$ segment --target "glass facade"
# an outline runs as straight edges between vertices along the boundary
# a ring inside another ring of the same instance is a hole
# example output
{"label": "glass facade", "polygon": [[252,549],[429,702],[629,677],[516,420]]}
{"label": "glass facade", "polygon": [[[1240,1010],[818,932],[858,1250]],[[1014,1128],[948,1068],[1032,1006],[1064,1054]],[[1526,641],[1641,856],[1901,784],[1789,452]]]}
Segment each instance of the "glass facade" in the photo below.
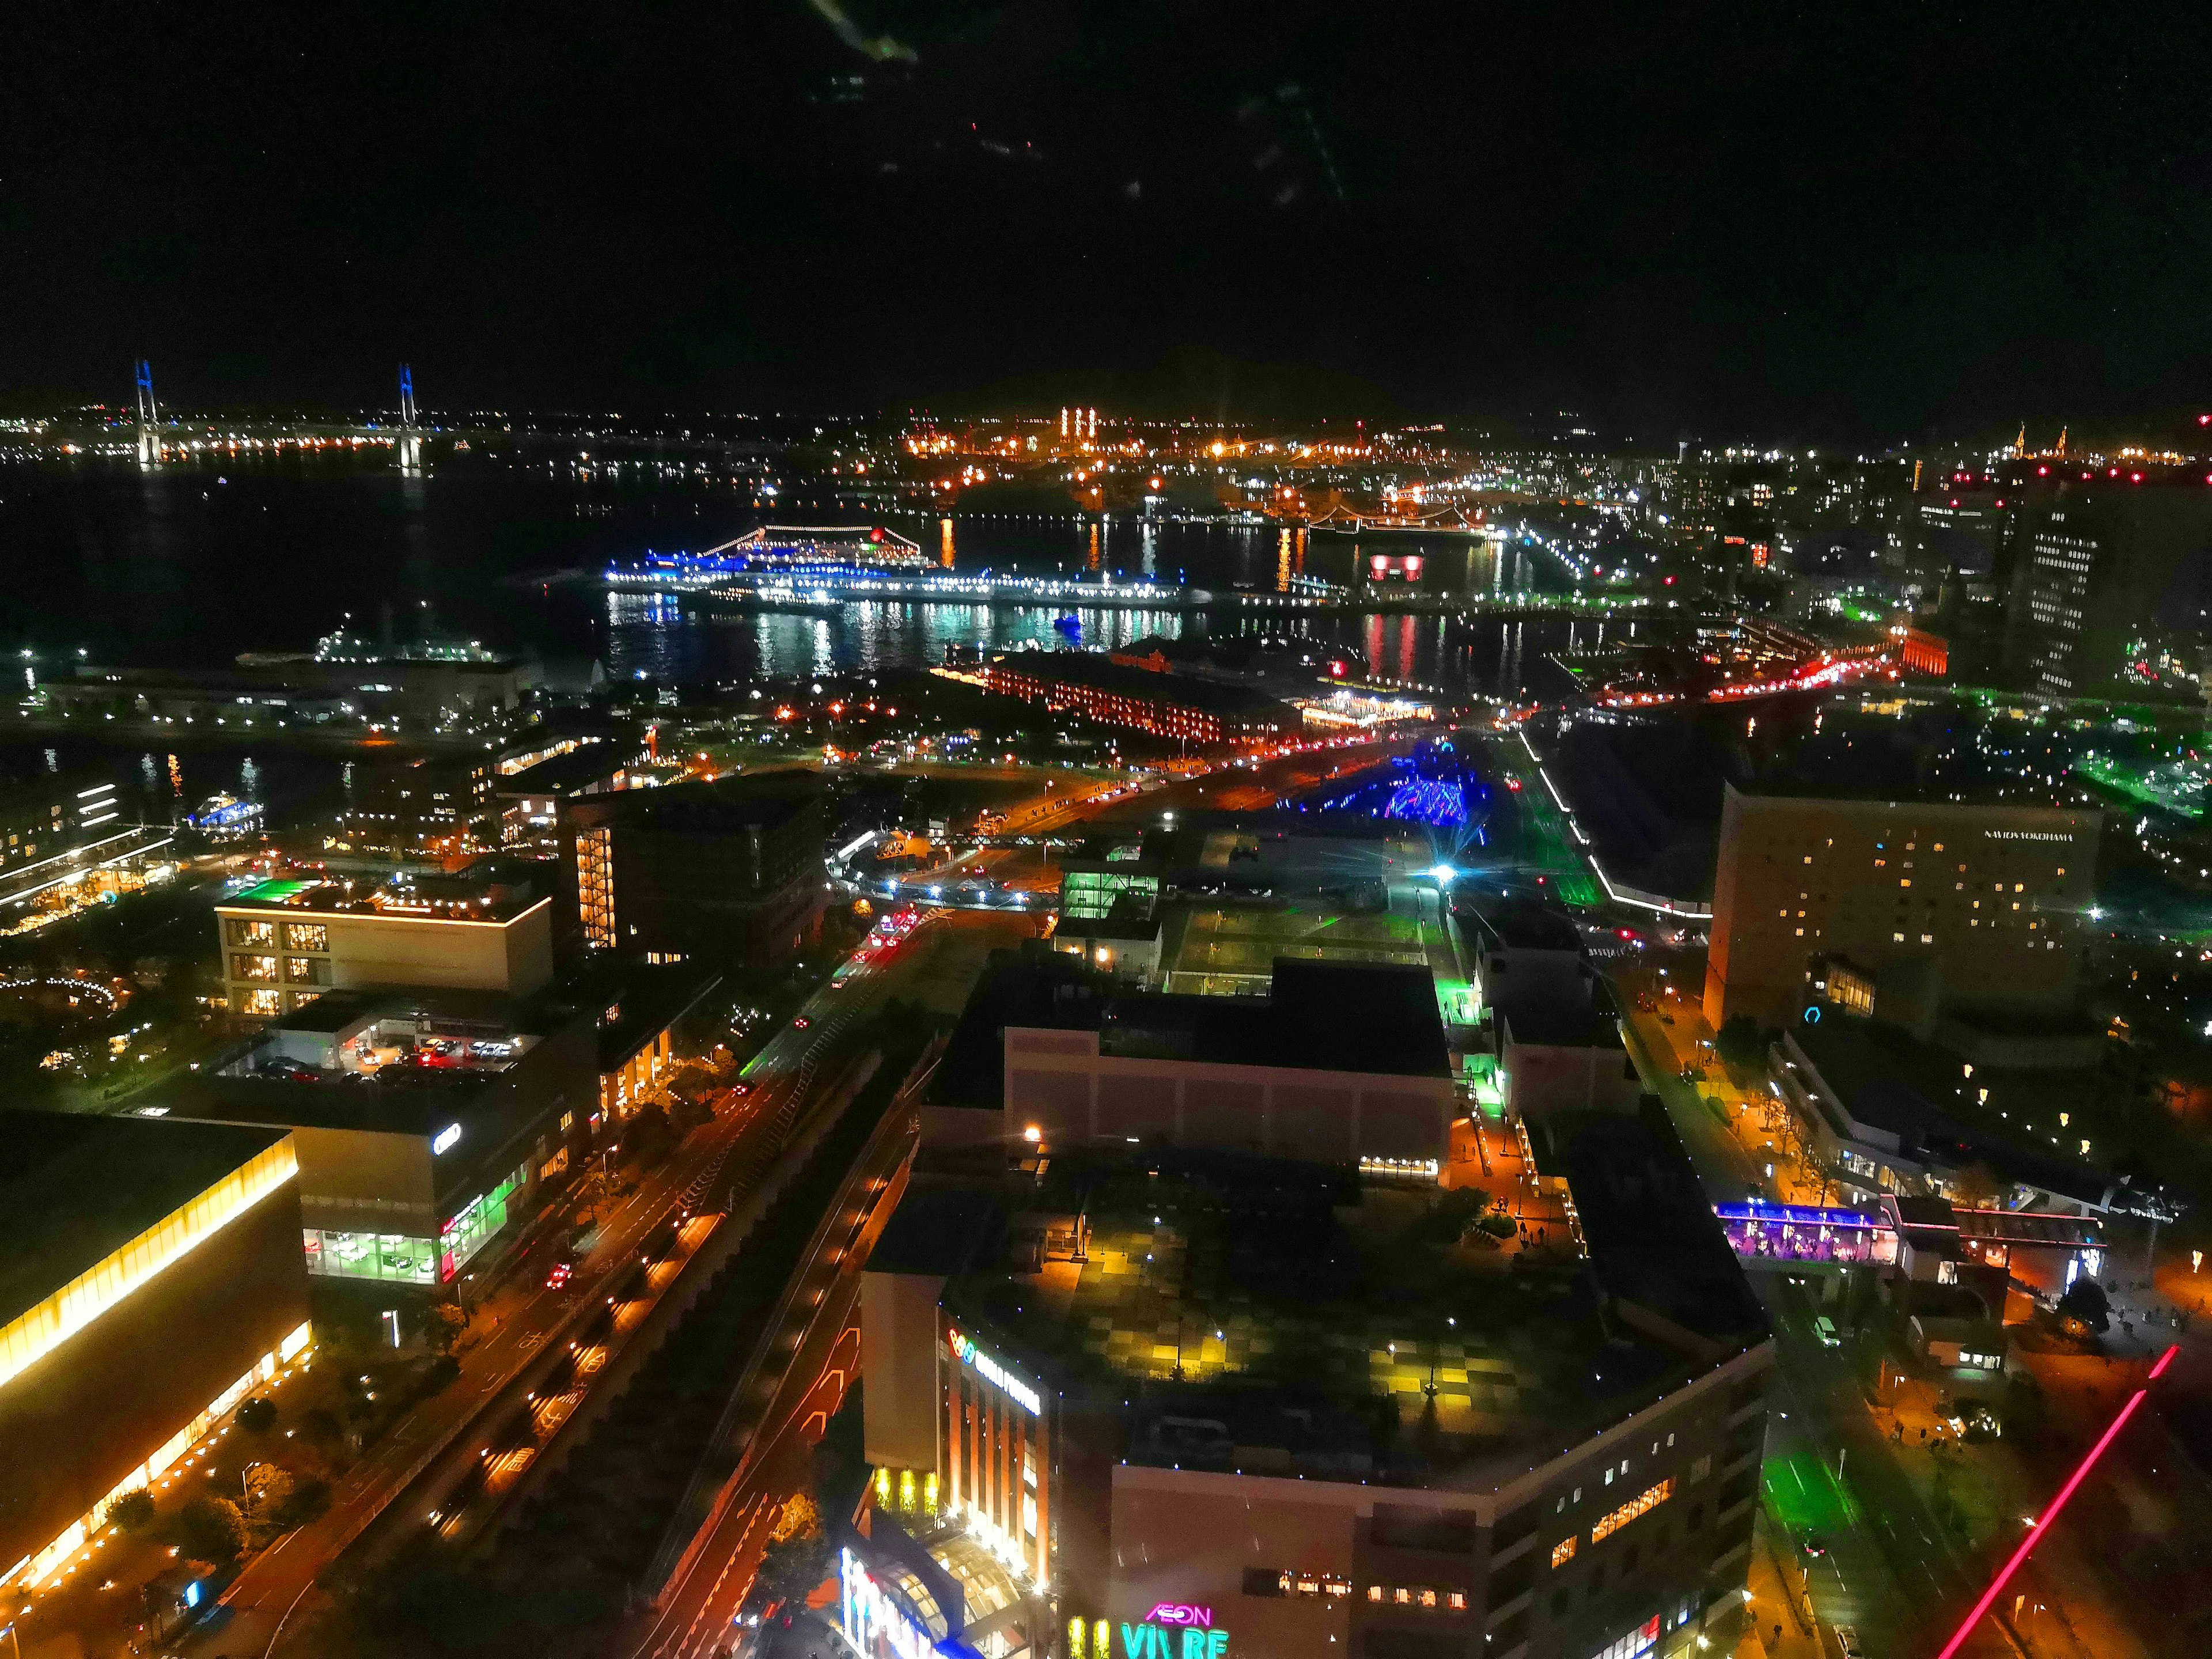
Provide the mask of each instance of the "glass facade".
{"label": "glass facade", "polygon": [[1129,872],[1068,870],[1063,877],[1060,911],[1066,920],[1104,920],[1118,897],[1127,893],[1150,902],[1158,899],[1159,882],[1157,875]]}
{"label": "glass facade", "polygon": [[428,1285],[436,1283],[437,1242],[425,1237],[313,1229],[303,1230],[303,1245],[307,1269],[313,1273]]}
{"label": "glass facade", "polygon": [[519,1166],[492,1190],[473,1200],[443,1226],[440,1243],[440,1277],[448,1280],[507,1223],[508,1200],[527,1182],[527,1164]]}

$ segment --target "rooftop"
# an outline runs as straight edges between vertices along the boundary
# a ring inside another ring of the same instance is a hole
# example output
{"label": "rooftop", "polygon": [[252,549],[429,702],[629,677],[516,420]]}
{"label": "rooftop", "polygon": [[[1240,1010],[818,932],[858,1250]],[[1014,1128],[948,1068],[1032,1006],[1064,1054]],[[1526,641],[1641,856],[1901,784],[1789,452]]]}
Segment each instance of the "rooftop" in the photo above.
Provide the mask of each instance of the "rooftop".
{"label": "rooftop", "polygon": [[333,990],[273,1022],[181,1082],[162,1097],[177,1118],[434,1135],[478,1109],[510,1105],[512,1075],[540,1042],[583,1015],[544,996],[524,1001],[495,992],[444,989]]}
{"label": "rooftop", "polygon": [[691,1012],[720,985],[720,975],[682,965],[637,966],[617,961],[589,964],[592,969],[563,988],[579,1000],[603,1000],[598,1031],[599,1070],[610,1073],[635,1055],[672,1024]]}
{"label": "rooftop", "polygon": [[750,828],[777,829],[820,804],[826,793],[818,777],[811,773],[774,773],[758,775],[735,775],[641,790],[613,792],[593,801],[595,810],[610,804],[617,806],[623,822],[641,823],[657,833],[718,837]]}
{"label": "rooftop", "polygon": [[1534,898],[1511,898],[1484,910],[1454,911],[1455,918],[1490,947],[1524,951],[1543,951],[1583,954],[1585,947],[1583,935],[1572,920],[1558,907]]}
{"label": "rooftop", "polygon": [[545,901],[532,884],[465,872],[448,876],[404,872],[382,879],[304,872],[266,879],[218,902],[218,910],[232,913],[259,912],[307,919],[317,915],[377,916],[405,920],[507,923]]}
{"label": "rooftop", "polygon": [[1493,1486],[1528,1467],[1525,1449],[1595,1431],[1765,1336],[1765,1318],[1677,1145],[1644,1122],[1592,1115],[1558,1128],[1557,1158],[1593,1236],[1589,1257],[1559,1267],[1514,1270],[1493,1244],[1467,1230],[1486,1200],[1479,1195],[1365,1182],[1340,1169],[1219,1152],[1159,1151],[1054,1158],[1032,1189],[1002,1194],[1006,1208],[1087,1216],[1092,1230],[1086,1259],[1021,1274],[1000,1264],[953,1277],[943,1297],[949,1314],[980,1341],[1038,1370],[1048,1385],[1110,1411],[1127,1401],[1127,1458],[1465,1488]]}
{"label": "rooftop", "polygon": [[1274,959],[1267,996],[1232,997],[1116,992],[1107,979],[1067,952],[998,951],[970,996],[931,1090],[939,1102],[996,1106],[1003,1101],[1003,1034],[1007,1026],[1098,1031],[1103,1054],[1390,1075],[1449,1076],[1449,1057],[1430,969],[1411,964]]}
{"label": "rooftop", "polygon": [[503,796],[566,795],[611,779],[632,764],[632,753],[627,746],[617,743],[590,743],[565,754],[558,755],[496,780],[497,793]]}
{"label": "rooftop", "polygon": [[158,1121],[140,1118],[0,1109],[0,1326],[13,1320],[284,1138],[285,1130]]}
{"label": "rooftop", "polygon": [[1969,1079],[1960,1058],[1883,1021],[1837,1018],[1793,1028],[1790,1036],[1855,1121],[1896,1136],[1905,1156],[1958,1166],[1979,1161],[2002,1178],[2090,1204],[2103,1205],[2118,1178],[2062,1152],[2057,1113],[2075,1109],[2094,1069],[2006,1071],[1978,1066]]}

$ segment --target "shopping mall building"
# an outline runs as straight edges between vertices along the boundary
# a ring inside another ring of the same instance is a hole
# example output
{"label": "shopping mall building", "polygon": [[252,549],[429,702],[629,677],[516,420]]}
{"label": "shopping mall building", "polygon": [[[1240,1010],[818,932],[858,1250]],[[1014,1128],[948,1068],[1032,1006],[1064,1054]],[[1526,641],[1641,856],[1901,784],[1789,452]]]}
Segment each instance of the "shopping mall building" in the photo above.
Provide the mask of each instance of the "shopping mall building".
{"label": "shopping mall building", "polygon": [[17,1595],[67,1571],[91,1553],[110,1498],[155,1483],[257,1385],[271,1380],[307,1348],[310,1330],[294,1145],[285,1130],[11,1110],[0,1112],[0,1587]]}
{"label": "shopping mall building", "polygon": [[261,1125],[289,1131],[297,1154],[304,1256],[310,1273],[433,1288],[453,1285],[487,1249],[510,1240],[509,1224],[535,1210],[542,1182],[568,1170],[589,1154],[599,1122],[595,1012],[562,1004],[456,990],[331,991],[275,1021],[163,1096],[161,1109],[174,1119]]}
{"label": "shopping mall building", "polygon": [[962,1589],[957,1623],[918,1574],[867,1567],[843,1585],[848,1637],[871,1655],[958,1642],[984,1655],[1090,1659],[1626,1659],[1734,1646],[1741,1631],[1773,1352],[1765,1321],[1662,1110],[1559,1112],[1529,1127],[1535,1162],[1566,1196],[1565,1235],[1510,1263],[1431,1184],[1241,1151],[1158,1143],[1020,1157],[926,1152],[863,1277],[864,1405],[875,1532],[918,1544]]}

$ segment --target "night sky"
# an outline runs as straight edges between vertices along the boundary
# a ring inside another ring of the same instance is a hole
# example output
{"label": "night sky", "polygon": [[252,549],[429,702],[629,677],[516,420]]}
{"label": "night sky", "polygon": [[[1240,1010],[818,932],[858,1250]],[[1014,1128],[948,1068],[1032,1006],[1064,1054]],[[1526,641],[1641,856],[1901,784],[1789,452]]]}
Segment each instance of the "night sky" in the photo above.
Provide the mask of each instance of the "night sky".
{"label": "night sky", "polygon": [[0,64],[0,398],[127,398],[130,359],[151,356],[167,403],[388,403],[392,364],[410,358],[429,408],[961,410],[1079,398],[1112,410],[1505,418],[1571,408],[1617,434],[1858,442],[1972,434],[2030,422],[2160,422],[2212,391],[2212,9],[1544,8],[1330,3],[1082,5],[1043,0],[767,0],[580,6],[550,1],[253,6],[135,2],[38,6],[15,18]]}

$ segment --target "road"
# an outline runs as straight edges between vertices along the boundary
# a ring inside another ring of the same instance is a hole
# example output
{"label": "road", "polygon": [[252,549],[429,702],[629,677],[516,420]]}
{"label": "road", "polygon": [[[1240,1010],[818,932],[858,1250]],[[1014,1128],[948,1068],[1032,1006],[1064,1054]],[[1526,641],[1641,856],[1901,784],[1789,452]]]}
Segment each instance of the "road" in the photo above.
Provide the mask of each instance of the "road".
{"label": "road", "polygon": [[[326,1513],[248,1563],[223,1600],[228,1616],[210,1620],[190,1650],[196,1659],[260,1659],[272,1652],[317,1579],[416,1477],[428,1453],[477,1417],[534,1357],[576,1304],[570,1295],[547,1291],[533,1283],[514,1310],[502,1310],[497,1326],[460,1355],[461,1377],[402,1419],[335,1489]],[[694,1133],[670,1162],[644,1182],[604,1224],[601,1239],[580,1267],[579,1279],[591,1296],[605,1276],[629,1264],[641,1241],[672,1218],[686,1185],[777,1115],[786,1083],[802,1088],[830,1079],[836,1068],[823,1063],[851,1025],[923,970],[929,956],[918,937],[856,969],[841,987],[828,981],[743,1069],[744,1103]]]}
{"label": "road", "polygon": [[860,1364],[859,1292],[861,1270],[903,1187],[891,1179],[912,1147],[906,1134],[881,1136],[839,1193],[836,1207],[793,1282],[768,1352],[789,1358],[763,1375],[748,1399],[744,1460],[659,1600],[611,1650],[635,1659],[708,1659],[728,1648],[732,1623],[746,1600],[775,1519],[791,1494],[811,1487],[811,1453],[857,1376]]}
{"label": "road", "polygon": [[[461,1376],[403,1418],[336,1486],[325,1514],[249,1562],[222,1600],[228,1617],[212,1620],[188,1651],[213,1659],[258,1659],[271,1651],[320,1573],[360,1537],[413,1479],[428,1454],[473,1419],[540,1351],[551,1332],[572,1313],[575,1300],[533,1285],[483,1337],[459,1354]],[[580,1281],[592,1289],[629,1261],[646,1237],[672,1217],[685,1183],[738,1139],[754,1118],[741,1113],[696,1131],[675,1159],[647,1179],[603,1224],[601,1239],[580,1267]]]}

